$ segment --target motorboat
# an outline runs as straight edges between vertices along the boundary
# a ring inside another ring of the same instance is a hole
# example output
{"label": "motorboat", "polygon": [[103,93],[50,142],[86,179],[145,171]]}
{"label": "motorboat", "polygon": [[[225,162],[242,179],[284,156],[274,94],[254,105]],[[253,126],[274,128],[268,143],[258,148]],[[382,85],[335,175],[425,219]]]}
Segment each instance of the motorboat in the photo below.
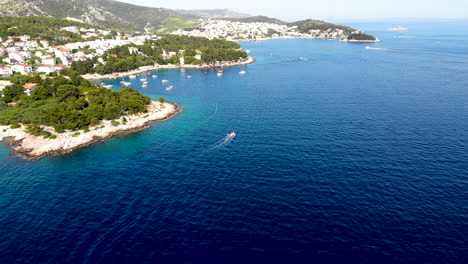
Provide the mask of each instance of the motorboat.
{"label": "motorboat", "polygon": [[162,80],[162,83],[169,83],[169,80]]}
{"label": "motorboat", "polygon": [[112,85],[102,85],[102,87],[109,89],[110,89],[114,86]]}
{"label": "motorboat", "polygon": [[157,78],[159,76],[157,75],[152,75],[152,78]]}
{"label": "motorboat", "polygon": [[175,87],[173,86],[169,86],[164,89],[167,91],[169,91],[173,89]]}
{"label": "motorboat", "polygon": [[247,71],[243,70],[238,73],[242,75],[246,74],[246,72]]}
{"label": "motorboat", "polygon": [[148,80],[146,78],[142,78],[141,80],[140,78],[140,81],[145,82]]}
{"label": "motorboat", "polygon": [[188,75],[187,78],[189,78],[189,79],[193,77],[190,75]]}
{"label": "motorboat", "polygon": [[136,79],[137,76],[135,75],[130,75],[129,78],[132,79]]}
{"label": "motorboat", "polygon": [[125,86],[127,86],[131,84],[130,82],[121,81],[120,83]]}
{"label": "motorboat", "polygon": [[236,135],[235,131],[231,131],[228,135],[227,133],[227,137],[230,138],[234,138]]}

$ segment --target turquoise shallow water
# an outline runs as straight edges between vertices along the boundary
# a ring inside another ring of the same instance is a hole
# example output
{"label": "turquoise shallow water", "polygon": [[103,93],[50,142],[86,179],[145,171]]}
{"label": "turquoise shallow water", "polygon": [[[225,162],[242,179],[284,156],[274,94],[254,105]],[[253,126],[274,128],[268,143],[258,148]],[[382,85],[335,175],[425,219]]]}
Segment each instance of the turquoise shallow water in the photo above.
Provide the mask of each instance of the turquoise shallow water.
{"label": "turquoise shallow water", "polygon": [[[466,22],[422,23],[412,22],[407,32],[389,32],[383,30],[396,25],[387,23],[355,24],[380,37],[385,42],[374,44],[354,44],[325,40],[281,40],[241,43],[257,60],[256,64],[226,69],[223,77],[217,77],[215,71],[160,71],[156,80],[148,73],[149,88],[141,88],[140,76],[131,86],[155,98],[162,95],[182,106],[183,112],[166,122],[152,124],[150,128],[137,133],[116,137],[65,156],[48,158],[33,162],[14,158],[6,146],[0,145],[0,263],[217,263],[262,262],[377,263],[466,263],[468,144],[468,48]],[[234,140],[225,142],[224,137],[232,129],[239,134]],[[162,79],[170,80],[173,90],[165,91]],[[106,81],[118,87],[120,80]],[[245,68],[247,74],[241,77],[238,72]],[[366,45],[384,50],[366,49]]]}

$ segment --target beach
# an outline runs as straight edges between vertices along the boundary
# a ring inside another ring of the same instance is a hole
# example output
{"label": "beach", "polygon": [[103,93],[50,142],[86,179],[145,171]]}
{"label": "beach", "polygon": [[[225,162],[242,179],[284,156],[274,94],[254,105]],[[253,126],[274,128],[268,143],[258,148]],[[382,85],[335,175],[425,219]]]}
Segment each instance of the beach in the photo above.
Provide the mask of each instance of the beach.
{"label": "beach", "polygon": [[148,112],[134,115],[123,116],[115,121],[119,121],[119,125],[112,124],[110,120],[103,121],[100,125],[90,128],[90,132],[78,131],[67,131],[63,133],[56,133],[52,127],[42,126],[45,131],[49,131],[58,138],[53,139],[47,139],[41,136],[34,136],[26,132],[24,124],[18,129],[13,129],[8,126],[0,126],[0,141],[6,141],[9,145],[13,145],[13,152],[22,158],[31,159],[39,159],[48,156],[54,156],[66,154],[104,139],[109,138],[116,134],[134,132],[139,131],[148,127],[148,123],[158,121],[163,121],[170,118],[182,110],[177,104],[171,103],[161,103],[157,101],[152,101],[148,108]]}

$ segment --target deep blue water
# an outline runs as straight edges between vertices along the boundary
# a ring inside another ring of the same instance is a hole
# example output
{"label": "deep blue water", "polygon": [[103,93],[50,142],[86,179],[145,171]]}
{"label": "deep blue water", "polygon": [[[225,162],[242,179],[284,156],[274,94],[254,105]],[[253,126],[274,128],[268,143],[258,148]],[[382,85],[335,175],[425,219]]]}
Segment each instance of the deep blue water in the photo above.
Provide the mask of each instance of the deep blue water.
{"label": "deep blue water", "polygon": [[[0,263],[358,263],[467,263],[468,205],[468,23],[451,21],[442,23],[410,23],[408,32],[389,32],[384,29],[400,24],[380,23],[355,25],[380,37],[384,42],[376,44],[354,44],[325,40],[281,40],[241,43],[259,61],[245,67],[247,75],[239,76],[240,67],[226,69],[223,77],[217,77],[215,71],[160,71],[158,79],[150,79],[149,88],[140,88],[140,80],[133,81],[133,87],[156,98],[161,95],[181,105],[184,111],[169,121],[152,125],[150,129],[126,136],[120,136],[61,157],[54,157],[32,162],[14,158],[6,146],[0,145]],[[239,134],[233,141],[222,144],[224,135],[233,129]],[[169,92],[165,91],[160,79],[168,79],[175,88]],[[387,49],[373,51],[364,46]],[[120,80],[106,82],[118,85]]]}

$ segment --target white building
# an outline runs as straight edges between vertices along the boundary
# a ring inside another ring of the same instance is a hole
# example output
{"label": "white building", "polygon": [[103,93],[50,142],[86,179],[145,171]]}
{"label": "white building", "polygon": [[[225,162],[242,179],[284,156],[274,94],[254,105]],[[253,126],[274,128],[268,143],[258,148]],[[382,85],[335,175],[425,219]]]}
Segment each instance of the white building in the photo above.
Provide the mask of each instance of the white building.
{"label": "white building", "polygon": [[4,67],[0,67],[0,75],[3,76],[7,76],[5,77],[12,75],[13,73],[11,66],[2,66]]}
{"label": "white building", "polygon": [[37,68],[37,72],[49,74],[55,72],[55,66],[53,65],[41,65]]}
{"label": "white building", "polygon": [[18,72],[24,75],[28,75],[32,73],[32,67],[30,65],[26,64],[17,64],[12,66],[12,70],[15,72]]}
{"label": "white building", "polygon": [[56,59],[52,57],[44,57],[46,58],[42,58],[42,63],[45,65],[55,65],[56,63]]}

